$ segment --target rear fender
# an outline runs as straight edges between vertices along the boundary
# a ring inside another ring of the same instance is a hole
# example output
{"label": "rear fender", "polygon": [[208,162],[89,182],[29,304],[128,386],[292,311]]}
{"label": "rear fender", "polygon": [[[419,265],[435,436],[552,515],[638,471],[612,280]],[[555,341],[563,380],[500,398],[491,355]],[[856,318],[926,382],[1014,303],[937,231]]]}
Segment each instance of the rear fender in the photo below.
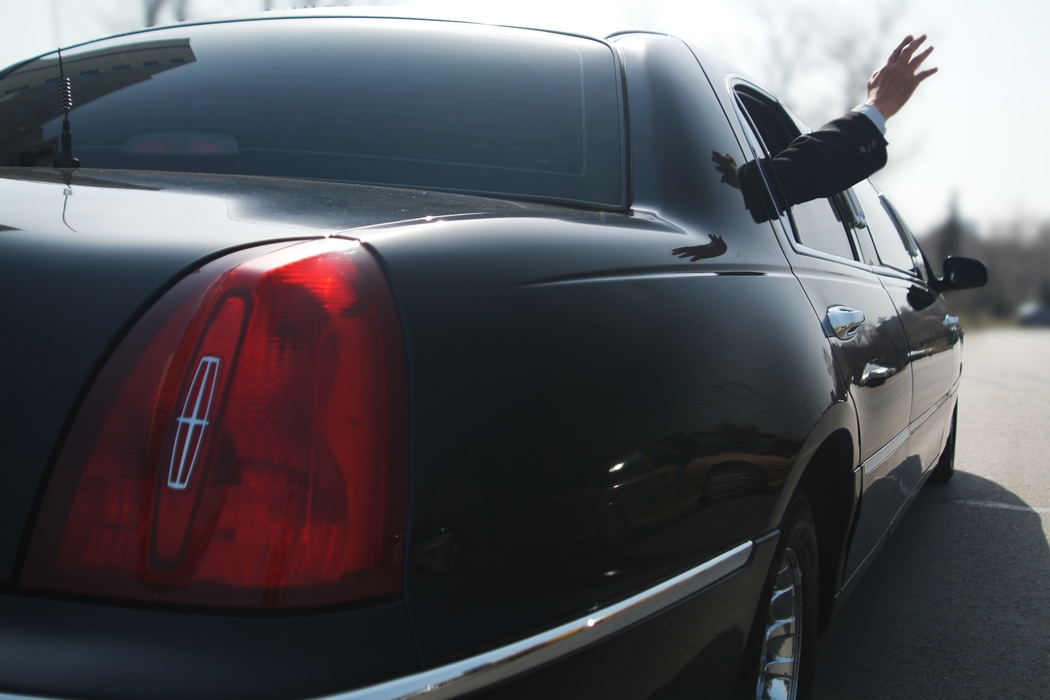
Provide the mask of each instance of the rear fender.
{"label": "rear fender", "polygon": [[[770,530],[778,527],[806,471],[817,452],[834,432],[841,430],[848,432],[851,437],[853,462],[859,453],[859,443],[857,433],[857,415],[852,399],[847,395],[846,399],[832,404],[818,420],[805,440],[779,499],[777,506],[772,514]],[[859,465],[853,463],[852,468],[856,475]],[[855,479],[859,487],[859,474]],[[860,498],[857,490],[855,499]]]}

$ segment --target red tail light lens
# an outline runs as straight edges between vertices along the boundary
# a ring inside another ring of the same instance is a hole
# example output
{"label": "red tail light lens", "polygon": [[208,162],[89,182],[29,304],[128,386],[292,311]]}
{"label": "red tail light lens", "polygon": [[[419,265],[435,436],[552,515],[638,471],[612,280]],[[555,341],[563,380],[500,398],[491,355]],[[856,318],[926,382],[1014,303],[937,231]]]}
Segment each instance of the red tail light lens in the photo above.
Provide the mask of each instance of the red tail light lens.
{"label": "red tail light lens", "polygon": [[407,462],[406,370],[395,308],[383,276],[369,253],[356,242],[327,240],[244,251],[210,263],[177,284],[136,324],[104,368],[85,401],[58,460],[34,530],[20,580],[23,586],[118,598],[219,606],[282,607],[341,603],[399,592]]}

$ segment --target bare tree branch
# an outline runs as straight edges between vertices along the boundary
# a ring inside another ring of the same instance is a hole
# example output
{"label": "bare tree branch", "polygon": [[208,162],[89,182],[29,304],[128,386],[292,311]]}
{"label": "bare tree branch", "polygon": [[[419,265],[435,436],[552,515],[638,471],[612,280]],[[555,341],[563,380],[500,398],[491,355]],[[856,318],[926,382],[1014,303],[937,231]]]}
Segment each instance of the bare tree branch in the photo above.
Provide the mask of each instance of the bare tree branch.
{"label": "bare tree branch", "polygon": [[144,12],[145,26],[156,26],[160,12],[165,5],[171,5],[176,21],[183,21],[187,19],[187,0],[155,0],[143,0],[143,8]]}
{"label": "bare tree branch", "polygon": [[898,39],[899,21],[906,14],[907,0],[865,5],[869,11],[858,12],[854,5],[846,9],[827,3],[818,7],[795,0],[756,0],[754,7],[756,18],[763,29],[765,58],[761,77],[769,89],[789,102],[805,119],[820,123],[864,101],[869,77],[883,62]]}

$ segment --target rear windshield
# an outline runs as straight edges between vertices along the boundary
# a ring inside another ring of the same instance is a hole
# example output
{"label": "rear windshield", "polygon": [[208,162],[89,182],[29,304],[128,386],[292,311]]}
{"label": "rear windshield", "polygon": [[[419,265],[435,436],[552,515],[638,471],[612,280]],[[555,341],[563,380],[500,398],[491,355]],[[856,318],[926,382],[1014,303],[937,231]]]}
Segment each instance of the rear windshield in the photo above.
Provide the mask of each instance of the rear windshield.
{"label": "rear windshield", "polygon": [[[86,45],[63,53],[63,73],[71,79],[73,108],[69,115],[74,155],[83,167],[242,174],[321,179],[518,196],[616,207],[623,203],[623,141],[617,72],[611,50],[601,42],[552,34],[450,23],[344,18],[296,18],[170,28]],[[58,155],[63,118],[59,108],[59,66],[55,53],[19,67],[0,78],[0,166],[50,166]]]}

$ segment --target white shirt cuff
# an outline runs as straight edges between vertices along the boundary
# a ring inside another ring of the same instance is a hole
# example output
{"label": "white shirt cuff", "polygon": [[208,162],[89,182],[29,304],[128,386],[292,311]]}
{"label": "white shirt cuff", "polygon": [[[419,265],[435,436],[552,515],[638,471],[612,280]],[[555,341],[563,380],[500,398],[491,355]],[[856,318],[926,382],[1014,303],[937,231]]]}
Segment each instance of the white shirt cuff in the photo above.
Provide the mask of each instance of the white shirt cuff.
{"label": "white shirt cuff", "polygon": [[886,120],[879,110],[872,105],[865,103],[854,108],[851,111],[863,114],[870,119],[884,136],[886,132]]}

